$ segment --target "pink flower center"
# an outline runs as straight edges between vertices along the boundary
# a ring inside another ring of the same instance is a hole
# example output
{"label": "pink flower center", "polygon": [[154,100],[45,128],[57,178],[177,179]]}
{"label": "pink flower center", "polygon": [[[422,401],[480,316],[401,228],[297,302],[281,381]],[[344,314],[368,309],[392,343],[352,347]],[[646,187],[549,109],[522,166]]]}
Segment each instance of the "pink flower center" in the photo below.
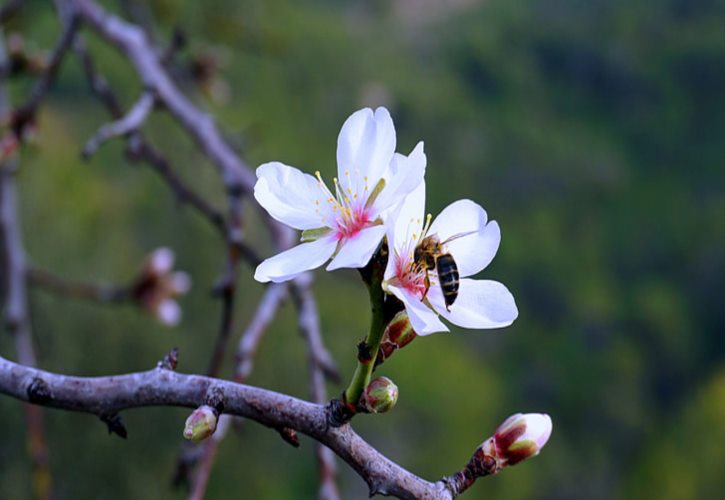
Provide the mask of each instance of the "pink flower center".
{"label": "pink flower center", "polygon": [[405,255],[395,255],[395,273],[399,286],[422,299],[425,292],[426,287],[425,283],[426,271],[414,263],[411,256]]}
{"label": "pink flower center", "polygon": [[370,219],[368,211],[363,208],[365,207],[359,207],[355,208],[344,208],[341,212],[336,220],[336,234],[338,241],[344,241],[354,236],[363,229],[369,225]]}

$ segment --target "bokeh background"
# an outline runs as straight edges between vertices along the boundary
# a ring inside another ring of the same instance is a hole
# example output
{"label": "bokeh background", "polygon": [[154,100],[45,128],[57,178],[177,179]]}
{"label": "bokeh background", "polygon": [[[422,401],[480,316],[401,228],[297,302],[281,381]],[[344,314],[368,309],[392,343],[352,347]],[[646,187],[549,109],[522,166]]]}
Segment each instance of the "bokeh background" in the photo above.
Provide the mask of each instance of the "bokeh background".
{"label": "bokeh background", "polygon": [[[205,59],[218,67],[215,78],[200,87],[187,79],[185,91],[216,116],[229,138],[252,165],[275,159],[332,177],[338,128],[351,112],[363,106],[387,105],[395,121],[401,153],[425,140],[429,208],[434,214],[459,197],[477,200],[501,225],[503,237],[499,254],[483,276],[505,282],[517,299],[521,315],[512,327],[498,331],[454,331],[418,340],[381,368],[402,390],[397,408],[388,416],[356,418],[355,427],[388,456],[426,478],[435,479],[461,468],[475,447],[509,414],[520,411],[547,411],[556,423],[552,439],[540,457],[475,484],[467,497],[520,499],[715,498],[725,490],[725,307],[725,2],[714,0],[527,0],[309,1],[154,0],[103,3],[117,12],[154,22],[158,40],[165,43],[176,25],[187,33],[189,45],[178,57],[182,65]],[[150,169],[125,162],[120,141],[107,144],[88,164],[80,160],[81,145],[108,117],[87,89],[77,59],[69,57],[42,112],[35,146],[24,153],[19,181],[26,246],[32,262],[69,278],[125,282],[152,248],[170,245],[196,285],[183,302],[184,320],[179,328],[167,329],[132,307],[99,306],[32,291],[30,299],[41,367],[70,374],[97,375],[148,369],[172,346],[179,346],[181,371],[204,372],[217,328],[220,306],[208,293],[222,264],[220,239],[194,211],[177,205],[168,189]],[[89,415],[45,411],[57,498],[184,498],[169,482],[187,411],[162,407],[124,412],[129,440],[108,436],[104,424]],[[313,498],[318,490],[311,441],[295,451],[267,429],[250,423],[224,440],[211,481],[208,498]],[[354,370],[355,343],[365,334],[368,314],[365,290],[354,271],[316,272],[316,287],[324,336],[346,380]],[[267,333],[250,383],[306,398],[306,360],[289,303]],[[222,208],[225,198],[214,168],[161,111],[143,129],[187,178]],[[12,500],[31,496],[21,405],[0,397],[0,497]],[[4,31],[20,31],[32,48],[49,49],[60,31],[48,3],[35,0]],[[88,33],[89,47],[117,92],[129,106],[141,91],[135,72],[117,53]],[[263,289],[243,267],[235,341]],[[344,498],[366,498],[365,483],[341,463],[340,482]],[[265,256],[272,252],[267,236],[250,217],[246,236]],[[15,103],[23,102],[33,79],[14,80],[11,91]],[[12,340],[2,335],[0,353],[13,359]]]}

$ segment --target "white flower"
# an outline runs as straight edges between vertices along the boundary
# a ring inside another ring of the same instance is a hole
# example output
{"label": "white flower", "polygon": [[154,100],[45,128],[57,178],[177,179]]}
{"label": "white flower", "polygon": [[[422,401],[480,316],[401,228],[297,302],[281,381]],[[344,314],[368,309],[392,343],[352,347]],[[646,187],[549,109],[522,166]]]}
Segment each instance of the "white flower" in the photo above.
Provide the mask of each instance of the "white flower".
{"label": "white flower", "polygon": [[254,192],[256,200],[277,220],[303,232],[301,244],[266,260],[259,265],[254,278],[262,282],[284,282],[303,272],[320,266],[332,257],[328,270],[365,267],[386,232],[382,223],[384,215],[397,205],[422,182],[426,161],[422,143],[418,144],[408,157],[395,153],[396,139],[394,125],[388,112],[384,107],[373,111],[367,107],[352,114],[345,122],[338,137],[337,152],[338,177],[334,179],[332,191],[326,186],[318,171],[314,177],[279,162],[264,163],[257,170],[257,181]]}
{"label": "white flower", "polygon": [[[423,182],[419,187],[407,197],[394,216],[389,217],[386,226],[389,251],[389,257],[384,277],[383,288],[403,302],[414,330],[420,335],[449,330],[437,316],[442,316],[454,324],[467,328],[496,328],[511,325],[518,313],[513,296],[503,284],[496,281],[465,279],[483,270],[494,258],[500,242],[500,229],[495,221],[487,222],[487,215],[483,208],[469,200],[459,200],[446,207],[431,224],[430,217],[424,218],[425,196],[425,186]],[[447,308],[436,270],[426,269],[414,260],[415,249],[426,236],[436,236],[443,246],[442,253],[451,255],[456,264],[460,277],[458,293],[454,303]],[[426,277],[430,283],[426,287]]]}

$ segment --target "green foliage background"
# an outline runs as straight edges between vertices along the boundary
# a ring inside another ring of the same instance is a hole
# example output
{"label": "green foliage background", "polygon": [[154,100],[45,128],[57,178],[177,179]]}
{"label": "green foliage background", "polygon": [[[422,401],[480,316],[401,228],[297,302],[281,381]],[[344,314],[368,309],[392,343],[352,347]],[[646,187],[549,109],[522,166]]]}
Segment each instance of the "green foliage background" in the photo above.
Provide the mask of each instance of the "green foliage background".
{"label": "green foliage background", "polygon": [[[347,115],[363,106],[387,105],[395,120],[401,153],[423,139],[428,157],[428,206],[434,214],[459,197],[477,200],[502,227],[503,241],[497,257],[483,275],[504,282],[516,296],[521,315],[512,327],[499,331],[458,331],[418,340],[381,369],[401,387],[400,403],[390,415],[357,418],[355,428],[390,457],[430,480],[458,469],[501,420],[518,410],[550,412],[556,428],[542,456],[474,486],[468,497],[521,499],[714,498],[725,490],[725,352],[722,289],[725,277],[725,2],[714,0],[515,1],[395,2],[159,0],[137,4],[159,24],[161,42],[179,25],[191,42],[180,60],[211,51],[223,63],[219,75],[230,89],[229,102],[214,102],[190,84],[184,90],[213,114],[251,165],[275,159],[332,177],[337,132]],[[176,250],[180,267],[191,272],[196,287],[184,301],[183,326],[169,331],[135,310],[81,303],[35,291],[30,296],[41,367],[70,374],[97,375],[148,369],[172,346],[180,347],[180,371],[203,372],[216,334],[219,306],[208,294],[221,266],[222,246],[210,227],[190,209],[177,206],[167,188],[150,170],[125,162],[120,142],[108,144],[87,164],[80,160],[80,146],[108,117],[86,88],[79,63],[68,58],[41,116],[37,146],[23,152],[20,181],[24,234],[31,261],[68,277],[116,282],[128,279],[151,248],[167,244]],[[57,498],[184,498],[184,492],[168,487],[187,411],[163,408],[124,412],[129,440],[108,437],[103,423],[87,415],[46,411]],[[208,498],[313,498],[317,488],[311,441],[294,451],[270,431],[250,423],[224,441],[211,481]],[[325,339],[347,379],[354,369],[355,343],[366,333],[366,293],[354,272],[318,273],[316,288]],[[250,383],[306,397],[306,362],[291,306],[287,304],[265,339]],[[0,498],[30,498],[29,464],[26,459],[21,405],[0,397]],[[223,207],[223,192],[214,169],[162,111],[144,129],[191,182]],[[7,31],[20,30],[32,47],[50,48],[58,34],[57,20],[46,2],[32,1]],[[90,48],[115,89],[129,106],[141,91],[135,72],[117,54],[89,33]],[[263,289],[245,267],[237,313],[239,334]],[[341,486],[345,498],[365,498],[364,482],[341,464]],[[272,251],[264,232],[250,220],[246,237],[267,255]],[[28,94],[32,78],[16,80],[11,90],[16,104]],[[12,340],[1,336],[0,353],[13,358]]]}

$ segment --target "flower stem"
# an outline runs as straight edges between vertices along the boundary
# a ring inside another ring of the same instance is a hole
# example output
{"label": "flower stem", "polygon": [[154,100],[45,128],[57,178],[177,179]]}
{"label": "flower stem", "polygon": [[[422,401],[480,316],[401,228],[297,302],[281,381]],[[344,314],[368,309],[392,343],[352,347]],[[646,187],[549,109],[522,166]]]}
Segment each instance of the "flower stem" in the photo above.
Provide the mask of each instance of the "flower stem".
{"label": "flower stem", "polygon": [[372,312],[370,328],[367,338],[358,347],[358,363],[352,379],[344,394],[344,400],[349,405],[356,406],[370,380],[386,325],[384,309],[384,292],[382,288],[382,280],[384,267],[375,256],[371,261],[372,269],[367,281]]}

